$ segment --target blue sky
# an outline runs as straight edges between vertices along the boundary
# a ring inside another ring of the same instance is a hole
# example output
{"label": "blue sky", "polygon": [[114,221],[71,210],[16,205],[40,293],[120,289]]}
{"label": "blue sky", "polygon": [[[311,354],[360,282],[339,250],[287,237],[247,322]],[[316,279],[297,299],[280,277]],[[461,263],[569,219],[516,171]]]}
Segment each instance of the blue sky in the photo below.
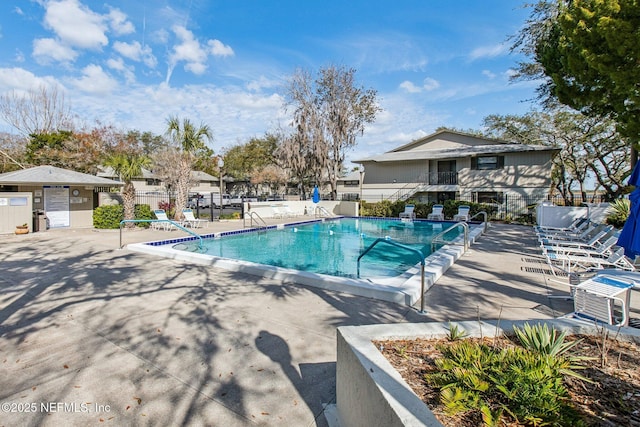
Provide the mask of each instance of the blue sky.
{"label": "blue sky", "polygon": [[[3,0],[0,5],[0,93],[23,92],[41,85],[58,85],[73,112],[90,124],[96,120],[122,128],[164,133],[167,117],[174,115],[211,126],[215,138],[211,145],[216,153],[287,124],[289,115],[283,110],[284,84],[298,67],[314,72],[328,64],[355,68],[358,85],[377,90],[382,113],[367,129],[349,158],[360,158],[381,153],[433,132],[439,126],[480,130],[483,117],[492,114],[522,114],[533,108],[535,82],[512,84],[507,79],[520,58],[510,53],[507,37],[519,32],[530,12],[517,0],[399,0],[395,2],[379,0],[326,0],[322,1],[274,0]],[[9,128],[0,122],[0,131]]]}

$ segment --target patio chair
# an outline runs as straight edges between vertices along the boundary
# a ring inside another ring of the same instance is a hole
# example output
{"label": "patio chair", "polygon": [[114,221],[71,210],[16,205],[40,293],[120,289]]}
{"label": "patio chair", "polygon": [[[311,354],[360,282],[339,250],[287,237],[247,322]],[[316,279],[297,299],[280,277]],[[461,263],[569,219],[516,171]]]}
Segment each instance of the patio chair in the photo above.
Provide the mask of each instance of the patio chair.
{"label": "patio chair", "polygon": [[586,243],[596,235],[604,230],[612,230],[611,226],[609,226],[602,224],[598,224],[592,223],[583,231],[578,234],[571,233],[555,234],[538,234],[538,239],[541,243],[546,240],[549,241],[566,241],[581,242]]}
{"label": "patio chair", "polygon": [[547,253],[545,256],[553,274],[557,276],[556,269],[560,269],[563,273],[571,273],[577,269],[590,270],[594,270],[608,268],[613,268],[632,271],[635,271],[635,267],[631,261],[624,255],[624,248],[620,247],[608,256],[584,255],[577,255],[557,253]]}
{"label": "patio chair", "polygon": [[432,208],[432,211],[427,217],[428,220],[437,220],[442,221],[444,220],[444,216],[443,212],[444,206],[441,204],[434,204]]}
{"label": "patio chair", "polygon": [[404,218],[413,220],[414,218],[415,220],[415,212],[414,214],[415,205],[413,204],[406,204],[405,207],[404,211],[399,214],[399,218]]}
{"label": "patio chair", "polygon": [[195,218],[194,214],[192,209],[183,209],[182,213],[184,217],[183,225],[188,226],[192,228],[200,228],[203,224],[208,227],[208,221],[203,219]]}
{"label": "patio chair", "polygon": [[539,226],[535,226],[534,228],[536,232],[547,233],[552,233],[577,232],[579,231],[589,224],[590,221],[588,217],[579,217],[572,222],[569,226],[565,227]]}
{"label": "patio chair", "polygon": [[599,256],[606,256],[611,254],[613,248],[616,244],[618,240],[618,235],[612,235],[601,243],[597,243],[592,246],[580,245],[581,246],[553,245],[544,245],[542,248],[544,254],[550,253],[561,254],[588,256],[594,255]]}
{"label": "patio chair", "polygon": [[462,205],[458,207],[458,213],[454,215],[453,220],[456,221],[468,221],[469,219],[470,206],[464,205]]}
{"label": "patio chair", "polygon": [[289,205],[283,205],[282,208],[282,212],[286,215],[291,218],[299,216],[299,215],[290,208]]}
{"label": "patio chair", "polygon": [[157,209],[153,211],[155,216],[160,221],[151,223],[151,227],[152,229],[168,231],[174,228],[174,226],[169,219],[166,213],[163,209]]}
{"label": "patio chair", "polygon": [[613,226],[604,226],[596,233],[592,235],[585,241],[577,239],[576,240],[564,239],[554,239],[544,238],[539,240],[542,247],[548,246],[571,247],[583,247],[587,248],[596,246],[600,240],[611,237],[613,230]]}

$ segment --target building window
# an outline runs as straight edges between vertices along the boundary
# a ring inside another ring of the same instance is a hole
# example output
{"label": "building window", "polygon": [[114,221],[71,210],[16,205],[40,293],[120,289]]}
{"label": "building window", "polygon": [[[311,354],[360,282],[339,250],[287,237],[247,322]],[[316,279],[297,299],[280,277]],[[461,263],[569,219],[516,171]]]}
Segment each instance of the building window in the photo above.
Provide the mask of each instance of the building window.
{"label": "building window", "polygon": [[357,180],[351,180],[347,181],[344,181],[344,186],[347,187],[358,187],[359,185],[359,181]]}
{"label": "building window", "polygon": [[504,156],[479,156],[471,159],[471,168],[475,170],[491,170],[500,169],[504,167]]}
{"label": "building window", "polygon": [[156,186],[161,184],[161,181],[158,179],[146,179],[146,184],[149,186]]}
{"label": "building window", "polygon": [[478,192],[474,194],[477,203],[493,204],[502,204],[504,200],[504,192]]}

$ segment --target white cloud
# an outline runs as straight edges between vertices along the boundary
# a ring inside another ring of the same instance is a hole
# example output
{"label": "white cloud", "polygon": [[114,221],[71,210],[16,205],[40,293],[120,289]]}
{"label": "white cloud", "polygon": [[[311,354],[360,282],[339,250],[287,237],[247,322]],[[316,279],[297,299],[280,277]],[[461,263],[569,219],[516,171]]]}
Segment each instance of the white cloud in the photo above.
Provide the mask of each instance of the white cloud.
{"label": "white cloud", "polygon": [[50,38],[44,38],[40,39],[35,39],[33,43],[33,57],[40,63],[47,63],[51,60],[62,62],[73,62],[77,58],[78,54],[75,50],[57,40]]}
{"label": "white cloud", "polygon": [[422,86],[416,86],[413,82],[407,81],[402,82],[399,87],[409,93],[420,93],[424,91],[432,91],[440,87],[440,83],[436,80],[432,78],[428,77],[423,80]]}
{"label": "white cloud", "polygon": [[127,81],[127,83],[131,83],[135,82],[135,77],[134,68],[131,66],[127,66],[122,58],[113,58],[108,60],[106,64],[110,68],[119,72],[124,76]]}
{"label": "white cloud", "polygon": [[19,7],[17,5],[14,9],[14,13],[15,13],[19,15],[24,16],[24,11]]}
{"label": "white cloud", "polygon": [[50,76],[46,76],[42,77],[34,75],[31,71],[26,70],[22,68],[0,68],[0,93],[4,93],[8,91],[13,90],[26,93],[34,88],[41,87],[59,87],[59,84],[56,79]]}
{"label": "white cloud", "polygon": [[147,45],[143,47],[139,42],[135,41],[131,43],[116,41],[113,45],[114,50],[124,57],[138,62],[143,61],[144,64],[151,68],[155,68],[157,64],[157,60],[152,53],[151,47]]}
{"label": "white cloud", "polygon": [[99,49],[108,44],[108,39],[105,33],[107,29],[102,16],[97,14],[75,0],[59,0],[46,3],[45,26],[51,29],[60,39],[64,43],[72,47],[92,49]]}
{"label": "white cloud", "polygon": [[229,46],[224,44],[220,41],[216,39],[208,40],[208,45],[210,49],[211,54],[215,56],[233,56],[235,51]]}
{"label": "white cloud", "polygon": [[118,9],[112,8],[107,16],[109,20],[109,24],[112,29],[116,35],[121,35],[130,34],[135,32],[135,27],[131,22],[127,20],[127,15]]}
{"label": "white cloud", "polygon": [[233,50],[216,39],[207,41],[207,50],[194,36],[194,34],[183,26],[176,25],[171,28],[180,42],[174,46],[169,57],[169,66],[167,74],[166,81],[168,83],[176,65],[181,62],[185,62],[184,69],[198,75],[203,74],[207,68],[206,62],[209,54],[220,56],[226,56],[233,55]]}
{"label": "white cloud", "polygon": [[417,86],[413,83],[409,81],[404,81],[398,86],[403,89],[409,93],[419,93],[421,92],[421,88]]}
{"label": "white cloud", "polygon": [[82,70],[83,76],[76,80],[72,81],[72,84],[77,88],[84,92],[101,95],[107,94],[116,89],[118,85],[117,81],[107,74],[100,66],[93,64],[87,66]]}
{"label": "white cloud", "polygon": [[497,75],[489,70],[483,70],[482,72],[482,76],[483,75],[490,79],[494,79],[496,76]]}
{"label": "white cloud", "polygon": [[425,91],[431,91],[436,89],[440,87],[440,83],[436,80],[428,77],[424,79],[423,83],[423,87]]}
{"label": "white cloud", "polygon": [[469,59],[473,61],[474,60],[485,58],[492,58],[508,54],[509,50],[509,46],[503,43],[495,45],[479,47],[473,50],[469,55]]}
{"label": "white cloud", "polygon": [[264,76],[260,76],[258,79],[254,79],[250,81],[246,84],[246,89],[253,91],[260,91],[264,89],[272,88],[277,86],[281,83],[269,79]]}

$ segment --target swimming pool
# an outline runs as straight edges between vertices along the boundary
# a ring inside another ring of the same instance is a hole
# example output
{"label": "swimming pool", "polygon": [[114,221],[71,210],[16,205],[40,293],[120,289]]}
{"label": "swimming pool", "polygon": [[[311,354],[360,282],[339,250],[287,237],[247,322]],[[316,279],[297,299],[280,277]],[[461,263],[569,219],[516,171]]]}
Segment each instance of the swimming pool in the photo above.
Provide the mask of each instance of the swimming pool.
{"label": "swimming pool", "polygon": [[[340,277],[357,278],[357,260],[360,254],[378,238],[387,238],[422,252],[423,258],[431,254],[431,241],[434,236],[443,231],[442,224],[424,221],[401,221],[393,219],[373,219],[343,218],[341,219],[290,226],[272,230],[266,233],[245,233],[204,240],[202,251],[196,241],[175,244],[175,249],[202,253],[215,256]],[[399,276],[420,261],[416,253],[393,245],[377,244],[361,261],[360,278]],[[454,240],[462,230],[455,229],[445,234],[445,240]]]}
{"label": "swimming pool", "polygon": [[[330,219],[314,220],[255,229],[243,229],[234,231],[203,235],[204,253],[198,249],[198,238],[186,237],[168,240],[127,245],[128,249],[149,254],[271,278],[290,283],[295,283],[410,305],[414,304],[421,296],[421,275],[417,255],[385,244],[380,244],[361,260],[361,275],[357,278],[357,256],[377,238],[389,237],[393,240],[420,250],[426,256],[425,281],[427,289],[465,252],[461,244],[447,244],[430,255],[430,240],[433,234],[443,231],[454,223],[417,220],[412,222],[395,219],[342,217]],[[473,242],[484,230],[483,224],[469,224],[469,243]],[[447,235],[447,240],[463,241],[461,236]],[[457,227],[458,234],[463,227]]]}

